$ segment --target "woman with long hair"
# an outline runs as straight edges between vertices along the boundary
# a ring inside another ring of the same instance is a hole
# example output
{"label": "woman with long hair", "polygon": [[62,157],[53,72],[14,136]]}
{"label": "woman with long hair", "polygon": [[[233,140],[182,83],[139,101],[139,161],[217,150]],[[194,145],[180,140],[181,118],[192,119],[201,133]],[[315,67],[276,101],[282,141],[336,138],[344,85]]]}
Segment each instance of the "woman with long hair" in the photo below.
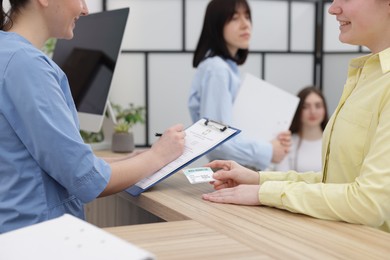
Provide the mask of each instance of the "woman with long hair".
{"label": "woman with long hair", "polygon": [[314,86],[309,86],[302,89],[297,95],[300,99],[298,106],[289,130],[292,135],[292,143],[290,151],[284,159],[280,163],[275,165],[275,170],[280,171],[294,170],[299,172],[316,171],[320,171],[322,165],[321,161],[322,141],[322,135],[328,120],[328,116],[325,98],[319,89]]}
{"label": "woman with long hair", "polygon": [[[247,58],[252,29],[251,12],[248,2],[244,0],[212,0],[208,4],[204,20],[203,27],[197,47],[194,54],[193,65],[197,70],[193,80],[189,96],[188,105],[192,121],[195,122],[204,117],[229,125],[233,125],[233,105],[239,89],[241,82],[238,66],[244,64]],[[283,132],[275,139],[271,141],[261,140],[252,140],[239,135],[218,147],[207,155],[210,160],[217,159],[233,159],[250,168],[257,169],[265,169],[272,163],[276,163],[282,160],[290,148],[291,136],[289,132]],[[260,114],[267,111],[255,111]]]}

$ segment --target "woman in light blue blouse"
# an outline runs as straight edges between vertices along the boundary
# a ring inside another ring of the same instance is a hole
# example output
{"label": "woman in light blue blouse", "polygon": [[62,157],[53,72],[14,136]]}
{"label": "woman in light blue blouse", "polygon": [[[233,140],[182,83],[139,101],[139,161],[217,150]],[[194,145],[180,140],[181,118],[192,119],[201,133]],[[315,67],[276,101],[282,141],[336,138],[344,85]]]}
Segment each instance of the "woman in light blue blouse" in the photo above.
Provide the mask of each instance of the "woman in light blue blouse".
{"label": "woman in light blue blouse", "polygon": [[171,126],[150,149],[136,156],[128,156],[118,159],[101,159],[96,157],[88,145],[84,144],[79,132],[79,122],[67,79],[64,73],[53,61],[39,50],[50,37],[72,39],[76,21],[80,16],[87,15],[88,10],[84,0],[58,0],[54,1],[10,0],[11,10],[5,14],[0,0],[0,174],[0,233],[30,225],[57,217],[67,213],[82,218],[84,214],[83,204],[91,201],[97,197],[110,195],[123,190],[158,170],[182,154],[184,147],[184,134],[182,125]]}
{"label": "woman in light blue blouse", "polygon": [[[212,0],[207,7],[202,32],[194,56],[193,65],[197,70],[193,80],[190,92],[188,106],[193,123],[204,117],[232,126],[233,118],[233,104],[241,83],[238,66],[244,63],[247,57],[252,28],[250,7],[246,0]],[[289,150],[291,136],[288,131],[280,134],[277,139],[271,142],[263,140],[249,140],[239,135],[220,146],[208,154],[209,160],[220,159],[231,159],[251,168],[260,169],[265,169],[272,163],[279,163]],[[252,116],[257,113],[262,113],[267,111],[253,111]]]}

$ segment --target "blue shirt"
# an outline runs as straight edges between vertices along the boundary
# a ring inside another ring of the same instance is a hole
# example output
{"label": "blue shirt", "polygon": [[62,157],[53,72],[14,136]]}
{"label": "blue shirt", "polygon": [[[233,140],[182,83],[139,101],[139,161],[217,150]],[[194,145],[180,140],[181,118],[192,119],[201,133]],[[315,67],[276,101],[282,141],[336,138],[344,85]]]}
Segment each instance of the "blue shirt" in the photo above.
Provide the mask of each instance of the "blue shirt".
{"label": "blue shirt", "polygon": [[79,133],[79,126],[76,109],[72,98],[66,76],[56,64],[24,38],[14,33],[0,31],[0,188],[0,233],[8,231],[57,217],[67,213],[84,219],[83,204],[96,198],[105,188],[111,175],[111,170],[108,164],[95,156],[89,146],[84,143]]}
{"label": "blue shirt", "polygon": [[[204,117],[229,125],[233,125],[233,105],[239,89],[241,81],[237,64],[231,60],[225,60],[218,56],[210,57],[200,63],[194,77],[190,91],[188,105],[192,121],[195,122]],[[212,151],[207,155],[210,160],[219,159],[225,159],[234,160],[243,165],[253,167],[259,169],[265,169],[270,165],[272,156],[272,144],[264,140],[251,140],[240,135],[238,135]]]}

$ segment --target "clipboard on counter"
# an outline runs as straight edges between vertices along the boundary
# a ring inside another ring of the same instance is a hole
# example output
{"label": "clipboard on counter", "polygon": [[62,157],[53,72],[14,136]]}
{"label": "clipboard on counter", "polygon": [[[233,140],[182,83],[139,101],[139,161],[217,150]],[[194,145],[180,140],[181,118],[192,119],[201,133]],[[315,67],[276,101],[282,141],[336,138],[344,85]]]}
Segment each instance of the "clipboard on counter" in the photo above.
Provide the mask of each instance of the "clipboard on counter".
{"label": "clipboard on counter", "polygon": [[220,123],[206,118],[203,118],[184,130],[186,131],[185,146],[183,154],[173,161],[152,175],[140,181],[126,190],[131,196],[137,196],[155,185],[193,162],[241,132],[241,130]]}

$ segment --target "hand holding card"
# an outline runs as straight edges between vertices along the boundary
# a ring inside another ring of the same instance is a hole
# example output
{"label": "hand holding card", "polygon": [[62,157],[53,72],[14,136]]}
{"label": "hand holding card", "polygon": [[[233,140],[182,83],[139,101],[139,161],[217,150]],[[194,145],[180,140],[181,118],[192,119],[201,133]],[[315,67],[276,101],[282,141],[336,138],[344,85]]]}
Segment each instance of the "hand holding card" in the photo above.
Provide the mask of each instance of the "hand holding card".
{"label": "hand holding card", "polygon": [[187,178],[191,184],[203,183],[208,182],[214,181],[216,180],[212,178],[213,172],[211,168],[209,167],[196,167],[198,168],[194,168],[184,169],[183,172],[184,174]]}

